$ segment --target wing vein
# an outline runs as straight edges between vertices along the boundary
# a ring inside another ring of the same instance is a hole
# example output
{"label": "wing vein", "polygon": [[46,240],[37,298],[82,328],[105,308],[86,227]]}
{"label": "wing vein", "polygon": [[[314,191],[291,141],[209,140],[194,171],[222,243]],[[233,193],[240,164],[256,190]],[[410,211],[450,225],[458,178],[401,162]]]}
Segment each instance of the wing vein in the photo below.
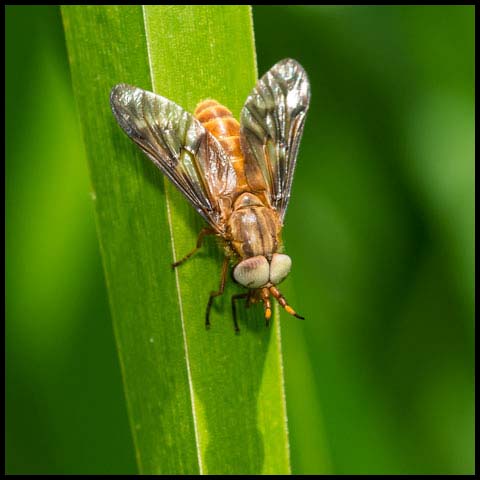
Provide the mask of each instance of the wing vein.
{"label": "wing vein", "polygon": [[310,89],[308,79],[302,67],[293,59],[285,59],[273,66],[259,81],[247,99],[241,113],[241,138],[242,148],[245,158],[245,168],[247,180],[252,187],[265,191],[272,207],[277,211],[282,222],[288,205],[300,139],[303,129],[304,118],[309,105]]}

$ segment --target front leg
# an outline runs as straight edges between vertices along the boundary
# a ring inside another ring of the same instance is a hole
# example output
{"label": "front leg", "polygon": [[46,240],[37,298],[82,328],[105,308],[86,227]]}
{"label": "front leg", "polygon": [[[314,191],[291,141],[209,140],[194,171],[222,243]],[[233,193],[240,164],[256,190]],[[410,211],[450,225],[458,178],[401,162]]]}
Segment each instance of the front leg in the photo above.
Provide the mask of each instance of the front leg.
{"label": "front leg", "polygon": [[246,298],[247,300],[247,306],[249,306],[250,291],[246,293],[242,293],[233,295],[231,298],[232,313],[235,332],[238,334],[240,331],[237,320],[236,310],[235,306],[235,302],[240,299]]}

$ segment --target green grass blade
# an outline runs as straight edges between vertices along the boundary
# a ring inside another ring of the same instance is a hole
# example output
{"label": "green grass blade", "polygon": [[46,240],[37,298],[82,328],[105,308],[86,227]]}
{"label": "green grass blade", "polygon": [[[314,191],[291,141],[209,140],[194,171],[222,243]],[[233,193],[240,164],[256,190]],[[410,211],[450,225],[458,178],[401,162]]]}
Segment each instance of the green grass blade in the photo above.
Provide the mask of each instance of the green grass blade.
{"label": "green grass blade", "polygon": [[193,209],[147,160],[117,126],[109,107],[109,91],[115,83],[125,82],[160,93],[191,111],[199,101],[210,96],[225,104],[237,115],[256,78],[252,25],[249,6],[130,6],[86,7],[62,7],[73,81],[90,168],[97,225],[137,459],[141,473],[214,474],[290,474],[289,452],[278,316],[273,323],[273,328],[265,329],[261,308],[251,308],[240,317],[241,336],[234,336],[229,297],[237,288],[229,284],[224,296],[217,301],[212,312],[212,329],[207,332],[204,327],[204,311],[209,292],[218,288],[222,251],[209,239],[202,251],[175,272],[169,267],[174,258],[179,259],[194,246],[202,221]]}

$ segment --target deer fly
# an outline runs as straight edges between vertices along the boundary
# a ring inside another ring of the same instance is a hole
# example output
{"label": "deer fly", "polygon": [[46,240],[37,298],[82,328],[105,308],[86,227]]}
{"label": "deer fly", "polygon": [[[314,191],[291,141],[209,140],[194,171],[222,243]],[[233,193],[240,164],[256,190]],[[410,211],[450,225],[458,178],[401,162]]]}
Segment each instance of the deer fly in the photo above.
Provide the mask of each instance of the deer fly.
{"label": "deer fly", "polygon": [[202,100],[192,115],[173,102],[159,95],[125,84],[116,85],[111,92],[110,101],[113,112],[120,126],[187,199],[208,224],[199,234],[195,248],[172,266],[177,267],[193,255],[201,246],[205,235],[215,235],[223,240],[225,252],[219,289],[210,293],[206,311],[206,328],[210,326],[209,316],[213,298],[223,294],[230,261],[233,267],[232,275],[235,282],[247,288],[249,292],[233,295],[231,299],[234,327],[239,332],[236,316],[235,301],[246,298],[246,304],[263,302],[265,320],[267,327],[272,314],[270,296],[274,297],[289,314],[301,319],[278,290],[277,285],[286,278],[291,268],[291,259],[282,250],[281,232],[290,195],[297,154],[310,97],[310,87],[306,73],[299,63],[291,59],[284,59],[276,64],[259,80],[243,106],[239,123],[228,109],[215,100]]}

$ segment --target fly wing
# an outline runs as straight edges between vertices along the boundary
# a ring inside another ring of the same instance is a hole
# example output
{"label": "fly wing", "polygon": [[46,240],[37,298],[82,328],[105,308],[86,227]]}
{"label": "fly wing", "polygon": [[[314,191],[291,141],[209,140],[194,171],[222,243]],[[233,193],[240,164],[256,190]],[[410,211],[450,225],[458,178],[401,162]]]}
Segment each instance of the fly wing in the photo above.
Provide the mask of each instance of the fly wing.
{"label": "fly wing", "polygon": [[271,205],[278,213],[283,222],[290,195],[297,154],[310,98],[310,86],[305,71],[299,63],[291,59],[284,59],[273,66],[259,81],[247,99],[241,113],[241,144],[245,159],[245,173],[249,184],[254,191],[264,190],[269,198]]}
{"label": "fly wing", "polygon": [[228,156],[214,137],[192,115],[170,100],[142,89],[124,84],[119,84],[112,89],[110,99],[112,110],[119,124],[127,134],[184,195],[209,224],[219,233],[223,232],[222,223],[224,201],[228,201],[228,195],[235,189],[236,175]]}

